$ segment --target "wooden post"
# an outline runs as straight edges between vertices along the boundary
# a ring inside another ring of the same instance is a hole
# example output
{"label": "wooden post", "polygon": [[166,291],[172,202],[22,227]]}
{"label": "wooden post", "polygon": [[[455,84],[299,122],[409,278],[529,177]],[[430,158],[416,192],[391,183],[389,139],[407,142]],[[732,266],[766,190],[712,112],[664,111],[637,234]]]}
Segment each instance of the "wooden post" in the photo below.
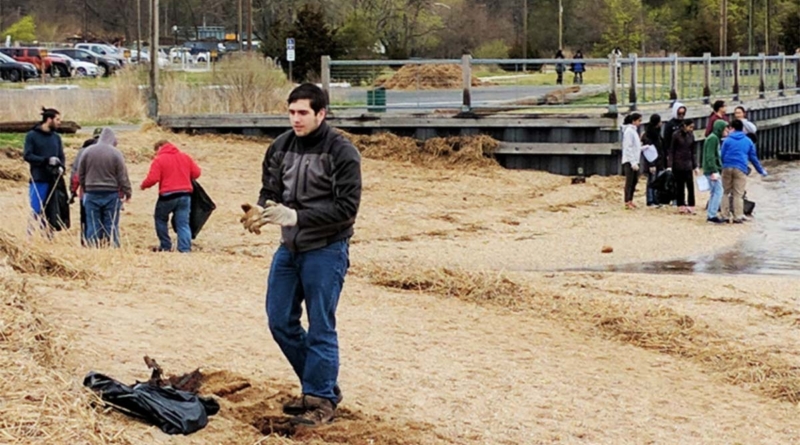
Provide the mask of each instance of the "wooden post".
{"label": "wooden post", "polygon": [[150,43],[151,47],[150,68],[150,85],[148,103],[148,117],[156,121],[158,117],[158,73],[159,67],[158,63],[159,29],[159,0],[151,0],[152,11],[151,22],[151,36]]}
{"label": "wooden post", "polygon": [[785,97],[785,81],[786,61],[786,57],[784,52],[779,52],[780,61],[779,62],[780,71],[779,80],[779,84],[778,88],[780,97]]}
{"label": "wooden post", "polygon": [[671,53],[670,56],[671,60],[670,83],[670,100],[674,101],[678,100],[678,93],[677,95],[678,87],[678,57],[677,53]]}
{"label": "wooden post", "polygon": [[795,90],[796,94],[800,95],[800,55],[796,52],[794,56],[795,58],[795,79],[796,81],[795,86]]}
{"label": "wooden post", "polygon": [[734,81],[733,86],[733,101],[739,101],[740,91],[740,68],[741,70],[740,61],[740,54],[737,52],[732,54],[733,60]]}
{"label": "wooden post", "polygon": [[462,57],[462,103],[461,112],[467,112],[471,110],[471,61],[472,57],[468,54],[464,54]]}
{"label": "wooden post", "polygon": [[613,51],[609,56],[609,80],[610,84],[609,93],[609,100],[608,113],[616,115],[618,113],[617,104],[617,83],[618,83],[616,66],[617,62],[617,56]]}
{"label": "wooden post", "polygon": [[765,53],[759,53],[760,63],[760,71],[759,94],[759,99],[765,99],[765,91],[766,61],[766,57]]}
{"label": "wooden post", "polygon": [[[709,104],[711,95],[710,84],[711,58],[711,53],[704,53],[703,56],[704,75],[703,80],[704,84],[703,91],[703,104]],[[724,77],[724,64],[721,69],[720,75]]]}
{"label": "wooden post", "polygon": [[634,53],[630,53],[628,57],[632,59],[631,68],[631,82],[629,92],[630,110],[634,112],[637,108],[637,92],[638,70],[638,56]]}
{"label": "wooden post", "polygon": [[327,100],[328,104],[330,104],[330,88],[331,76],[330,67],[331,57],[327,55],[323,55],[321,58],[321,80],[322,88],[325,93]]}

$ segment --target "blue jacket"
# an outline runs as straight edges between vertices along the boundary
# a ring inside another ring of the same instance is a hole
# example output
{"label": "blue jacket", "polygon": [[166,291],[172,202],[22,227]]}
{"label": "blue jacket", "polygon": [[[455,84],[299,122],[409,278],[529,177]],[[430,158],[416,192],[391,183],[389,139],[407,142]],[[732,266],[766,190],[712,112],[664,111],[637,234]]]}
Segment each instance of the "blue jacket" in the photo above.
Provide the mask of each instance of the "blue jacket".
{"label": "blue jacket", "polygon": [[744,132],[738,131],[733,131],[724,141],[721,148],[721,159],[723,168],[735,168],[747,174],[748,170],[748,161],[753,164],[757,171],[762,175],[766,175],[766,172],[761,165],[757,156],[755,146],[751,140],[747,138]]}
{"label": "blue jacket", "polygon": [[63,167],[65,164],[65,157],[61,137],[54,131],[46,132],[42,130],[40,125],[38,125],[27,134],[25,140],[23,156],[24,160],[30,164],[31,177],[34,182],[50,182],[54,179],[49,166],[49,158],[54,157],[58,158]]}

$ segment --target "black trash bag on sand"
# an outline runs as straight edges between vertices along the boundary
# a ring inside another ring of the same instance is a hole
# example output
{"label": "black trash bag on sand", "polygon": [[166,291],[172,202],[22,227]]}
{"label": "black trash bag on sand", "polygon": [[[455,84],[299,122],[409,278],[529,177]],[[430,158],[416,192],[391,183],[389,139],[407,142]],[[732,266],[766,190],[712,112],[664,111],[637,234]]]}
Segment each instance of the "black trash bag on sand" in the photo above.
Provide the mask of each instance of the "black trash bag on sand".
{"label": "black trash bag on sand", "polygon": [[[215,204],[208,194],[196,180],[192,180],[193,191],[191,197],[191,204],[189,220],[192,241],[195,239],[213,212],[216,208]],[[177,233],[177,226],[173,217],[171,223],[174,231]]]}
{"label": "black trash bag on sand", "polygon": [[657,191],[658,204],[668,204],[676,198],[676,187],[673,173],[669,170],[662,170],[655,178],[649,186]]}
{"label": "black trash bag on sand", "polygon": [[83,384],[100,395],[103,401],[122,412],[141,419],[160,428],[164,433],[188,435],[205,427],[208,422],[208,417],[217,413],[220,408],[218,403],[212,398],[204,398],[190,392],[178,390],[170,386],[159,387],[150,382],[138,382],[132,387],[121,383],[102,374],[91,372],[85,377]]}

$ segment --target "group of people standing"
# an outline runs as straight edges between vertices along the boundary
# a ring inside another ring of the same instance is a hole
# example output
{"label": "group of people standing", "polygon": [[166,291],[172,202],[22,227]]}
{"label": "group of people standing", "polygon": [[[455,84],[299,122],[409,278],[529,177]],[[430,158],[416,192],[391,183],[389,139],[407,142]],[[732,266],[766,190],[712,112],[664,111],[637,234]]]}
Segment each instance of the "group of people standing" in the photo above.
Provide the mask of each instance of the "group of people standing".
{"label": "group of people standing", "polygon": [[[569,70],[573,72],[573,84],[579,85],[583,83],[583,74],[586,70],[585,63],[578,61],[573,61],[570,65]],[[562,63],[555,63],[555,69],[557,76],[556,82],[558,86],[563,84],[563,75],[566,70],[566,64]],[[583,59],[584,57],[581,50],[577,50],[573,56],[573,59]],[[565,59],[563,51],[559,49],[555,55],[555,59]]]}
{"label": "group of people standing", "polygon": [[[34,220],[50,236],[53,230],[69,226],[69,211],[65,204],[66,218],[55,220],[47,215],[47,210],[58,196],[54,191],[67,179],[70,184],[71,197],[69,203],[78,198],[80,207],[80,233],[82,245],[95,247],[106,246],[120,247],[120,215],[123,205],[131,200],[132,188],[123,154],[117,147],[119,141],[111,128],[97,128],[91,138],[84,142],[72,165],[69,178],[65,178],[65,158],[62,140],[57,131],[61,122],[60,112],[54,109],[42,109],[42,122],[26,135],[23,158],[30,166],[29,198]],[[169,142],[162,139],[154,145],[155,155],[148,174],[139,187],[143,190],[159,184],[159,197],[155,209],[155,226],[160,245],[152,250],[167,251],[173,249],[168,230],[169,216],[173,218],[178,240],[178,252],[191,252],[191,236],[189,217],[193,187],[191,182],[200,176],[200,169],[190,156],[182,152]]]}
{"label": "group of people standing", "polygon": [[[659,114],[652,114],[641,136],[638,130],[642,122],[642,116],[636,112],[626,116],[622,129],[622,167],[626,178],[624,200],[627,209],[637,208],[633,198],[639,175],[642,170],[647,176],[646,202],[648,207],[674,203],[682,214],[695,214],[695,177],[702,174],[708,182],[710,194],[707,210],[707,221],[714,223],[743,223],[746,219],[743,211],[746,178],[750,171],[749,164],[765,177],[767,173],[758,160],[755,146],[757,128],[747,117],[746,108],[738,105],[730,122],[725,102],[718,99],[713,105],[713,111],[708,119],[701,160],[696,153],[695,128],[693,119],[686,119],[687,107],[678,101],[673,105],[671,119],[664,124]],[[659,191],[664,183],[670,181],[674,186],[675,196],[659,197]],[[649,162],[642,152],[643,146],[652,146],[657,156]]]}

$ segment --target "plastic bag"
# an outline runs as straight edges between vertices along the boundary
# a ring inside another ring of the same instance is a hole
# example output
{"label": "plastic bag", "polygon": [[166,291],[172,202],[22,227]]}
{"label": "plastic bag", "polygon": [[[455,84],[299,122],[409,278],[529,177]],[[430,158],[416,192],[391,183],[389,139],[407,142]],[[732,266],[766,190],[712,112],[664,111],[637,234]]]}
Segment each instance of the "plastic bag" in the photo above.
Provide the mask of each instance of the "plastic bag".
{"label": "plastic bag", "polygon": [[[191,239],[195,239],[211,215],[212,212],[216,209],[216,205],[210,197],[196,180],[192,180],[193,190],[191,197],[191,205],[189,218],[189,222],[191,233]],[[177,233],[177,226],[174,218],[171,219],[172,227]]]}
{"label": "plastic bag", "polygon": [[160,428],[164,432],[168,434],[190,434],[204,428],[208,422],[208,416],[216,414],[219,410],[219,404],[214,399],[201,397],[191,392],[181,391],[169,386],[161,387],[148,383],[137,383],[131,387],[121,383],[102,374],[91,372],[85,377],[83,384],[99,394],[103,400],[116,409],[124,413],[141,419]]}

